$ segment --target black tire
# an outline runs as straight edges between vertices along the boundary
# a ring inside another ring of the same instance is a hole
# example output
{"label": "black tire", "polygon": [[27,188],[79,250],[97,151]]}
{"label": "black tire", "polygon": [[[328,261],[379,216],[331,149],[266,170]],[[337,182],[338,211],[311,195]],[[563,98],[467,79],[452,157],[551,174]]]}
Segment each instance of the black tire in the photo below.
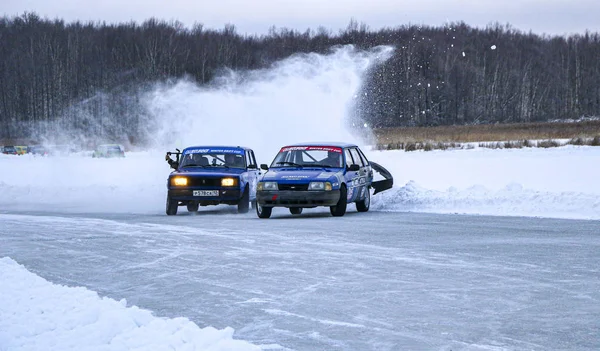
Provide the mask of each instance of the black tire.
{"label": "black tire", "polygon": [[238,204],[238,213],[248,213],[249,209],[249,201],[250,203],[249,196],[249,191],[247,187],[245,189],[241,199]]}
{"label": "black tire", "polygon": [[366,188],[366,194],[365,199],[364,199],[360,201],[356,202],[356,208],[358,212],[365,212],[369,211],[370,205],[370,189],[368,188]]}
{"label": "black tire", "polygon": [[293,215],[300,215],[302,213],[303,209],[304,208],[297,207],[295,208],[289,208],[290,213]]}
{"label": "black tire", "polygon": [[197,202],[188,202],[187,207],[188,212],[194,213],[198,211],[199,207],[199,203]]}
{"label": "black tire", "polygon": [[344,183],[340,189],[340,197],[336,205],[330,207],[330,212],[332,216],[344,216],[347,206],[347,189],[345,184]]}
{"label": "black tire", "polygon": [[263,207],[258,204],[257,203],[256,210],[257,214],[259,218],[261,218],[265,219],[270,218],[270,217],[272,213],[272,207]]}
{"label": "black tire", "polygon": [[178,201],[173,200],[169,197],[167,195],[166,206],[166,214],[169,215],[175,215],[177,214],[178,206]]}

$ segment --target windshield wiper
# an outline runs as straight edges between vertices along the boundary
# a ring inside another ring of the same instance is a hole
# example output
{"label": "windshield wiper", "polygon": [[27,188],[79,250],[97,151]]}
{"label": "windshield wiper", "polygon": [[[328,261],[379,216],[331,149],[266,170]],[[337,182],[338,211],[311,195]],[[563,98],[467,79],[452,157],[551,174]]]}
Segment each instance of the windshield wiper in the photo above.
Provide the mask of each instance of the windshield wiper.
{"label": "windshield wiper", "polygon": [[302,166],[309,167],[316,167],[329,168],[333,168],[334,166],[323,164],[305,164]]}
{"label": "windshield wiper", "polygon": [[215,164],[213,165],[208,165],[205,167],[223,167],[229,169],[230,167],[224,164]]}
{"label": "windshield wiper", "polygon": [[183,167],[181,168],[192,167],[208,167],[205,165],[190,164],[186,164],[180,167]]}
{"label": "windshield wiper", "polygon": [[276,164],[286,164],[299,167],[302,167],[302,165],[292,162],[286,161],[282,161],[280,162],[276,162]]}

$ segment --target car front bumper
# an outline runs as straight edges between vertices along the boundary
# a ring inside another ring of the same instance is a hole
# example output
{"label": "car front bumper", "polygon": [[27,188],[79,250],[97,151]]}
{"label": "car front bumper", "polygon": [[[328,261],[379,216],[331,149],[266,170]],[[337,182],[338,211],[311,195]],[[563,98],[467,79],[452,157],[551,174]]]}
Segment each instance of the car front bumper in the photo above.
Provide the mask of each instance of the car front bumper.
{"label": "car front bumper", "polygon": [[332,190],[330,191],[257,191],[257,201],[260,206],[267,207],[307,207],[328,206],[332,206],[336,205],[340,197],[340,190]]}
{"label": "car front bumper", "polygon": [[[224,188],[217,189],[211,188],[187,188],[183,189],[173,188],[168,190],[168,195],[172,200],[181,201],[195,201],[201,204],[208,204],[225,203],[236,204],[241,199],[241,195],[240,189]],[[193,196],[193,190],[219,190],[219,196]]]}

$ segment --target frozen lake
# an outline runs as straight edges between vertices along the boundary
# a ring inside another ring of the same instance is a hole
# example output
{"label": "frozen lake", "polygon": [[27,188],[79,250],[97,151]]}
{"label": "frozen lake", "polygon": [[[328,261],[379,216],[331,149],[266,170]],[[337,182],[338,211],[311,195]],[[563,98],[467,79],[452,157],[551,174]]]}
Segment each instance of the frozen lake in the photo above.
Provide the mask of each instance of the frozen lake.
{"label": "frozen lake", "polygon": [[227,207],[204,209],[200,214],[169,217],[159,214],[78,214],[62,212],[0,212],[0,257],[8,256],[52,283],[86,287],[103,295],[154,311],[155,316],[187,317],[200,326],[234,327],[234,337],[268,348],[310,350],[599,350],[600,342],[600,221],[378,212],[360,213],[352,211],[342,218],[332,218],[326,209],[307,210],[302,216],[293,218],[284,210],[274,211],[274,219],[258,220],[254,213],[239,216]]}

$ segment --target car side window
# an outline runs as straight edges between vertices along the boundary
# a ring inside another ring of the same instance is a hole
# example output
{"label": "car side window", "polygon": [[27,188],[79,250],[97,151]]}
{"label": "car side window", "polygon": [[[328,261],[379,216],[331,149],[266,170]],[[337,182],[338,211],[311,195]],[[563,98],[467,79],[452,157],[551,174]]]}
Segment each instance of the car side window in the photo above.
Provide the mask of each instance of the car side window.
{"label": "car side window", "polygon": [[251,164],[257,166],[257,162],[255,158],[254,152],[251,150],[250,149],[249,153],[251,157]]}
{"label": "car side window", "polygon": [[360,166],[360,167],[364,167],[365,166],[362,161],[360,157],[356,148],[351,148],[350,151],[354,160],[354,164],[356,164]]}
{"label": "car side window", "polygon": [[361,158],[363,163],[365,166],[369,165],[369,162],[363,152],[358,147],[357,149],[359,154]]}
{"label": "car side window", "polygon": [[247,169],[250,165],[254,164],[252,162],[252,159],[249,151],[247,149],[245,152],[246,166]]}
{"label": "car side window", "polygon": [[346,165],[349,166],[353,164],[354,164],[354,162],[351,154],[349,149],[345,149]]}

